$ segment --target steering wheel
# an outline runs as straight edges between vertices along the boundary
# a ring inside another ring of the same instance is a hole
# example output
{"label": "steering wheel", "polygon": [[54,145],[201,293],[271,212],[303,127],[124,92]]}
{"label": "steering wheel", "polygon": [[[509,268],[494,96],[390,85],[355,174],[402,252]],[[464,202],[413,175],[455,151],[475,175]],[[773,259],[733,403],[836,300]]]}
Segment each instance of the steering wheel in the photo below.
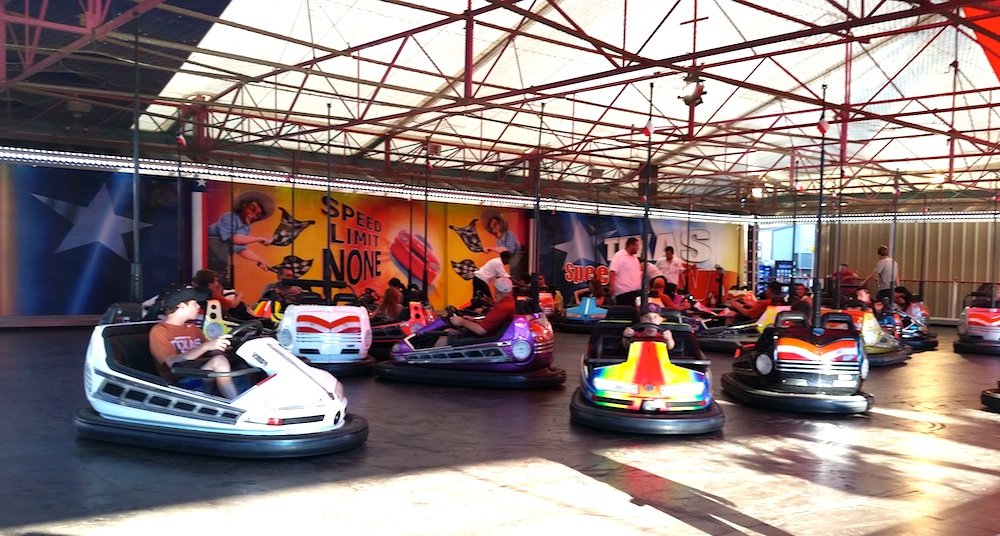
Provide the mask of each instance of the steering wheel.
{"label": "steering wheel", "polygon": [[241,345],[250,340],[258,337],[263,333],[264,327],[260,320],[255,319],[244,322],[229,332],[232,342],[231,347],[234,351]]}
{"label": "steering wheel", "polygon": [[665,332],[669,330],[668,326],[662,324],[642,323],[638,323],[631,326],[637,334],[645,329],[649,328],[654,329],[661,333]]}
{"label": "steering wheel", "polygon": [[448,317],[459,315],[459,311],[455,306],[451,305],[447,305],[445,311],[445,316]]}

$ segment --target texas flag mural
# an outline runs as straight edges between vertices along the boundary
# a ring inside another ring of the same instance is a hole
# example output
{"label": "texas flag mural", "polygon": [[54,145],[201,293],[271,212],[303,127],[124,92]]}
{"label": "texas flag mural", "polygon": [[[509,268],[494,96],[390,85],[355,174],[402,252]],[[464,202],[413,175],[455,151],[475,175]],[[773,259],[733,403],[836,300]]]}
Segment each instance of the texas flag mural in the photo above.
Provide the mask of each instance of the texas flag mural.
{"label": "texas flag mural", "polygon": [[178,270],[162,270],[162,266],[178,266],[178,240],[176,183],[173,179],[143,177],[140,182],[140,214],[137,222],[133,217],[132,174],[4,165],[0,174],[3,184],[2,254],[7,274],[0,306],[0,315],[23,315],[101,314],[113,302],[130,300],[134,230],[138,227],[141,241],[140,260],[148,274],[144,279],[144,298],[156,294]]}

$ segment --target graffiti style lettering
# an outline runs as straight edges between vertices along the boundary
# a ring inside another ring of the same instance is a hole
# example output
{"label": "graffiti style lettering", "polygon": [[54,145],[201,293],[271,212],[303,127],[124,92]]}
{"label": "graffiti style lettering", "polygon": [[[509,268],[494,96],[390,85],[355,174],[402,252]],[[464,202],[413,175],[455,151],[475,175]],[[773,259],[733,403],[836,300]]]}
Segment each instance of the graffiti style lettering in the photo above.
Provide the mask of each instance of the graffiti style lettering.
{"label": "graffiti style lettering", "polygon": [[610,278],[609,276],[610,272],[607,266],[602,265],[598,266],[588,265],[584,266],[568,263],[564,267],[563,274],[565,281],[575,284],[583,283],[587,282],[596,275],[602,285],[607,285]]}

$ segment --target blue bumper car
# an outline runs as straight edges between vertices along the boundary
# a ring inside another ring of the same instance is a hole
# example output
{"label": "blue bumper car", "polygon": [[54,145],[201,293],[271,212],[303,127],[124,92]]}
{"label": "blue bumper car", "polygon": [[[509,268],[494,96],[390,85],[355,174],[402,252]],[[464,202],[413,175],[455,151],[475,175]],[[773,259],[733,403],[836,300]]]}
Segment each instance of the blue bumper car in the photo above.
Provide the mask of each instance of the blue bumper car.
{"label": "blue bumper car", "polygon": [[561,331],[576,333],[588,333],[592,332],[596,325],[603,320],[607,314],[608,309],[598,305],[596,298],[591,296],[581,298],[580,304],[567,309],[561,321],[556,326]]}

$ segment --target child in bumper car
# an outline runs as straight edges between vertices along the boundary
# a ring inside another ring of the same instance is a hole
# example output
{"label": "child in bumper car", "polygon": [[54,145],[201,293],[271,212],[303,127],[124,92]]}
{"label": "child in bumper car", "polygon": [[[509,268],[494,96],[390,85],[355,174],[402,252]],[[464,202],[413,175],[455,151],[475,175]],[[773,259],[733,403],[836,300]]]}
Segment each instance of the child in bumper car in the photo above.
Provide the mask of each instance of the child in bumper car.
{"label": "child in bumper car", "polygon": [[623,331],[623,344],[627,347],[634,338],[655,339],[661,339],[666,342],[668,350],[673,349],[675,344],[672,334],[669,330],[661,330],[654,327],[662,324],[663,320],[661,307],[654,303],[646,303],[640,308],[639,327],[638,331],[633,327],[626,327]]}

